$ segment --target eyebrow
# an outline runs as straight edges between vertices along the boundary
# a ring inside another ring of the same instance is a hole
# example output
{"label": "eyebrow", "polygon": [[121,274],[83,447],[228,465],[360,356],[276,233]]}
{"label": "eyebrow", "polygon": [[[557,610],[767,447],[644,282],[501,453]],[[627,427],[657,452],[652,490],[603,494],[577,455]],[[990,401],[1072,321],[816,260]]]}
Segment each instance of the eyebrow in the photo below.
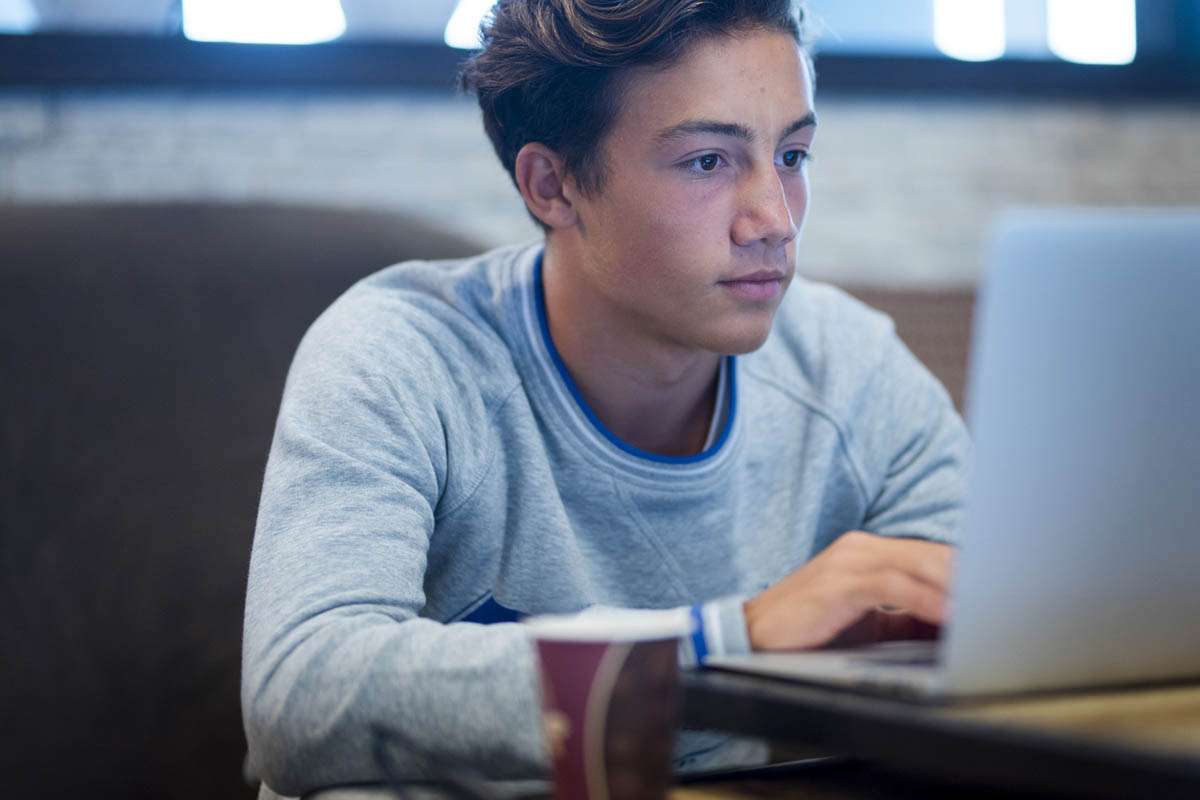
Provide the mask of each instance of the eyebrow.
{"label": "eyebrow", "polygon": [[[739,123],[732,123],[706,119],[695,119],[686,121],[659,131],[655,138],[656,144],[665,145],[690,135],[705,133],[735,138],[751,144],[758,138],[749,127]],[[784,138],[806,127],[815,127],[817,123],[816,113],[811,111],[804,116],[794,121],[787,126],[780,138]]]}

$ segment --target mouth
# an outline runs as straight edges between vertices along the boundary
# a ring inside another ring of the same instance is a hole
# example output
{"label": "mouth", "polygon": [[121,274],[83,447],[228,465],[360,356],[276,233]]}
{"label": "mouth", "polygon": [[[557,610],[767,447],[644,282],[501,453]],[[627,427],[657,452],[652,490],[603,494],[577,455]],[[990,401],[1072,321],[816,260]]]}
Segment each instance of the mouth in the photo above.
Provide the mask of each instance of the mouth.
{"label": "mouth", "polygon": [[732,294],[742,299],[759,302],[773,299],[782,292],[783,283],[786,276],[784,272],[765,270],[761,270],[732,279],[719,281],[718,284]]}

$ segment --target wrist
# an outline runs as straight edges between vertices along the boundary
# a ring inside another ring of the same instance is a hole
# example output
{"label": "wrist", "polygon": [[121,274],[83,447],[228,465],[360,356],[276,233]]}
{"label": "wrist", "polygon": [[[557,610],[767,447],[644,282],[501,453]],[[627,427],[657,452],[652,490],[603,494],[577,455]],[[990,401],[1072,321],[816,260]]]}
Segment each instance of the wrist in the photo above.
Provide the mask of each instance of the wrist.
{"label": "wrist", "polygon": [[761,649],[759,641],[756,636],[757,604],[758,597],[747,600],[743,603],[742,608],[749,643],[751,651],[757,651]]}

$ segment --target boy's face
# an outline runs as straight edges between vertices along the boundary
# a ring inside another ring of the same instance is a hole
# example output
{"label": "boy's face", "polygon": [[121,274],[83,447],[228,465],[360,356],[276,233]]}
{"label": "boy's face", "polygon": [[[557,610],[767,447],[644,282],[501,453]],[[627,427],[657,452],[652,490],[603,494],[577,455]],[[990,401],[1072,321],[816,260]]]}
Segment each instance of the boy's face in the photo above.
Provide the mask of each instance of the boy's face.
{"label": "boy's face", "polygon": [[795,242],[806,212],[809,186],[804,163],[814,137],[813,100],[806,61],[789,35],[780,32],[756,31],[732,37],[702,40],[669,69],[634,68],[617,119],[603,145],[607,174],[603,191],[593,198],[572,198],[579,215],[579,241],[588,282],[639,331],[670,345],[721,353],[746,353],[759,347],[768,336],[775,311],[794,274]]}

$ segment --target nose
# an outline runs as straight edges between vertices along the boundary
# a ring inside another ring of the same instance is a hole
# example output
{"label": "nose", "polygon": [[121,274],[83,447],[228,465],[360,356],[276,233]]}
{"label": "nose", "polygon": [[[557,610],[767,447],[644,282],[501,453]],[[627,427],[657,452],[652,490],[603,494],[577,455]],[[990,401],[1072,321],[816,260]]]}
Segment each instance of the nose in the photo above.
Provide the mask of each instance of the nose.
{"label": "nose", "polygon": [[[748,246],[760,241],[770,249],[782,247],[794,239],[799,231],[785,188],[777,171],[772,167],[765,169],[757,169],[747,177],[744,188],[740,195],[738,212],[733,224],[732,237],[735,243],[742,246]],[[802,206],[804,199],[802,195],[799,199]],[[803,212],[802,207],[796,210]]]}

